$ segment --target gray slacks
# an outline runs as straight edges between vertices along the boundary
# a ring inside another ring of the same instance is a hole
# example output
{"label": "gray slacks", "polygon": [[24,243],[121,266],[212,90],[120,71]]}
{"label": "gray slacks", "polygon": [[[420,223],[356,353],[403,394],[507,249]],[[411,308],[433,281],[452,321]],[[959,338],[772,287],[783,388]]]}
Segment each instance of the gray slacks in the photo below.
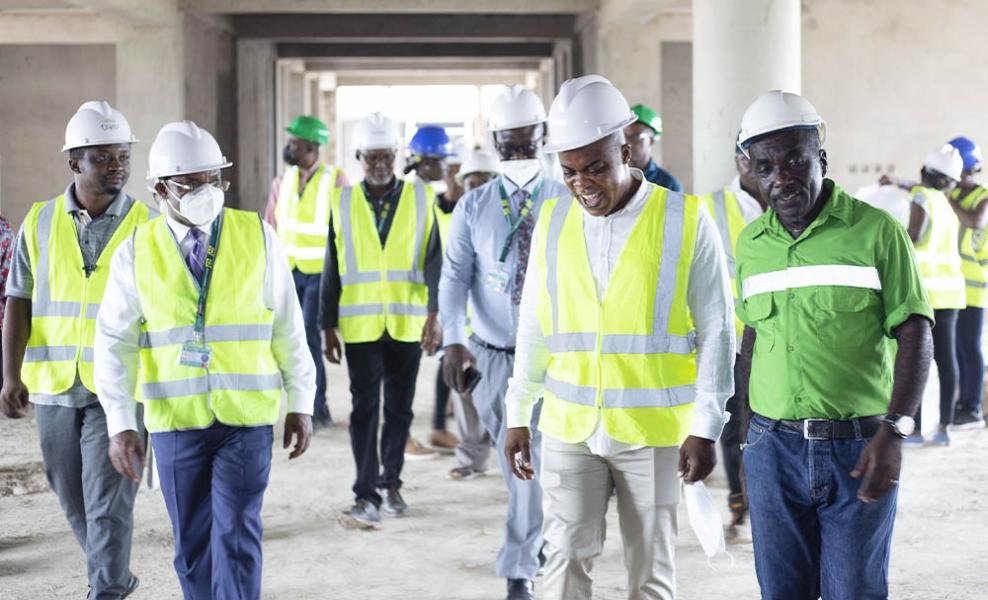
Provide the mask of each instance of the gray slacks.
{"label": "gray slacks", "polygon": [[[59,501],[71,528],[86,557],[88,577],[92,599],[120,598],[127,589],[130,576],[130,561],[134,503],[139,484],[117,474],[108,457],[109,440],[104,411],[99,403],[93,403],[81,408],[34,405],[46,476]],[[144,436],[140,404],[138,410],[139,436]]]}
{"label": "gray slacks", "polygon": [[[496,443],[496,453],[509,494],[505,528],[504,543],[496,558],[496,573],[499,577],[534,580],[539,567],[538,555],[542,545],[542,489],[538,480],[524,481],[517,479],[511,472],[504,454],[504,447],[507,431],[505,420],[505,396],[514,365],[514,355],[509,353],[485,348],[471,339],[469,348],[477,360],[476,368],[480,371],[483,377],[472,395],[472,404],[489,435]],[[541,407],[541,400],[535,408],[530,426],[532,434],[532,457],[534,470],[538,474],[541,463],[541,436],[536,427]]]}

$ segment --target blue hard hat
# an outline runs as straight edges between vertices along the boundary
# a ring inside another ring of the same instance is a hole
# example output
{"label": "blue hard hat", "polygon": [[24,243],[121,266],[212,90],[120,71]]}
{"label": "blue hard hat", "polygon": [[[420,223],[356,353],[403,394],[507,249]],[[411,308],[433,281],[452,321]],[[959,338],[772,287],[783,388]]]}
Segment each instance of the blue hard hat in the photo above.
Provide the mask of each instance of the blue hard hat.
{"label": "blue hard hat", "polygon": [[962,136],[958,136],[947,143],[957,149],[962,157],[964,170],[969,170],[981,164],[983,158],[981,150],[979,146],[969,138]]}
{"label": "blue hard hat", "polygon": [[443,128],[439,126],[427,125],[419,128],[410,141],[408,147],[411,154],[424,157],[447,157],[453,155],[451,140]]}

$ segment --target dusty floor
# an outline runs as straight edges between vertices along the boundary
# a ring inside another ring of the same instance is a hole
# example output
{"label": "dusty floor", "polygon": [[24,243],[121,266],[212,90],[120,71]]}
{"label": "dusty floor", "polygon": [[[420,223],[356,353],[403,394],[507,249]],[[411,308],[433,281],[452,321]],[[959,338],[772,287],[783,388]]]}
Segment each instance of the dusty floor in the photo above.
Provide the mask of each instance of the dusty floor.
{"label": "dusty floor", "polygon": [[[343,530],[337,522],[337,514],[349,504],[353,469],[346,428],[319,431],[308,454],[289,464],[286,453],[277,448],[264,508],[265,540],[264,598],[276,599],[503,599],[504,582],[493,575],[493,558],[499,546],[506,494],[498,475],[465,482],[450,482],[442,476],[454,465],[451,457],[406,464],[404,493],[414,512],[403,520],[386,519],[382,530],[373,532]],[[893,599],[983,599],[988,597],[988,431],[955,434],[951,447],[910,450],[905,459],[890,577]],[[0,496],[0,599],[83,598],[86,588],[84,561],[51,491],[24,495]],[[172,544],[170,527],[160,494],[142,488],[137,502],[132,569],[143,581],[134,599],[180,598],[180,592],[171,566]],[[751,545],[731,547],[737,565],[727,573],[711,572],[682,512],[677,563],[681,599],[757,598]],[[17,468],[32,472],[40,458],[33,420],[13,421],[0,420],[0,471]],[[609,516],[610,538],[595,568],[596,599],[626,598],[619,533],[613,508]],[[430,428],[435,360],[426,359],[420,374],[414,435],[424,441]],[[331,407],[336,418],[346,419],[345,371],[330,368]],[[715,475],[710,485],[721,502],[726,496],[723,478]],[[935,423],[935,405],[927,401],[926,422]]]}

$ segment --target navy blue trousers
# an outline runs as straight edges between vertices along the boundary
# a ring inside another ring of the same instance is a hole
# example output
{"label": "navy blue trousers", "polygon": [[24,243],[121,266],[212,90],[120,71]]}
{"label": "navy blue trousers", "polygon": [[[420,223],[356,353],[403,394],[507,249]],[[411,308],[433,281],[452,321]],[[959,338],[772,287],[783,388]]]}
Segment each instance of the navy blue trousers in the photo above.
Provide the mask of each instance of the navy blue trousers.
{"label": "navy blue trousers", "polygon": [[318,322],[319,295],[321,274],[304,274],[296,269],[292,272],[297,294],[302,311],[307,343],[316,367],[316,388],[313,418],[319,420],[330,417],[330,413],[327,405],[326,392],[327,387],[322,349],[322,337]]}
{"label": "navy blue trousers", "polygon": [[173,529],[175,544],[174,566],[186,600],[244,600],[259,599],[261,595],[262,539],[261,507],[270,472],[273,438],[273,426],[249,427],[231,427],[217,422],[205,429],[151,434],[161,488]]}

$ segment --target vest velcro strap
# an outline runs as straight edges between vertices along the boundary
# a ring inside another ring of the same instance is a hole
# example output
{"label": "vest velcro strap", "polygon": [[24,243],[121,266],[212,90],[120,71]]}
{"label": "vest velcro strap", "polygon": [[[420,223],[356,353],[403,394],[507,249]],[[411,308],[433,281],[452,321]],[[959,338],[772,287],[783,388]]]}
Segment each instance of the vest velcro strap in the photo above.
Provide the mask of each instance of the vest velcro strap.
{"label": "vest velcro strap", "polygon": [[672,388],[652,389],[643,388],[631,389],[604,389],[603,394],[603,408],[666,408],[688,404],[693,402],[695,397],[694,386],[690,384]]}
{"label": "vest velcro strap", "polygon": [[380,273],[376,271],[372,271],[370,272],[364,272],[342,273],[340,275],[341,285],[351,285],[363,283],[375,283],[380,281]]}
{"label": "vest velcro strap", "polygon": [[882,286],[879,273],[876,267],[852,265],[811,265],[813,266],[790,267],[783,270],[758,274],[746,278],[742,283],[743,299],[746,300],[755,295],[813,286],[832,286],[861,288],[881,290]]}
{"label": "vest velcro strap", "polygon": [[553,394],[562,400],[573,403],[591,407],[596,406],[597,392],[596,388],[591,386],[580,386],[561,381],[546,375],[544,383],[545,390]]}
{"label": "vest velcro strap", "polygon": [[[665,334],[606,334],[602,336],[601,347],[601,354],[691,354],[695,348],[695,332],[685,336],[680,336]],[[550,353],[576,352],[595,352],[597,348],[597,338],[595,333],[558,333],[547,336],[546,341]]]}
{"label": "vest velcro strap", "polygon": [[339,317],[352,317],[378,315],[384,313],[384,304],[357,304],[355,305],[341,305],[339,308]]}
{"label": "vest velcro strap", "polygon": [[409,304],[388,304],[388,314],[408,316],[428,316],[428,308],[425,306]]}
{"label": "vest velcro strap", "polygon": [[[272,325],[258,324],[256,325],[207,325],[203,333],[204,341],[208,343],[247,341],[264,341],[271,340],[273,336],[273,330]],[[159,331],[142,333],[140,339],[140,347],[145,348],[152,348],[173,345],[183,344],[194,339],[194,328],[190,325]]]}
{"label": "vest velcro strap", "polygon": [[211,390],[250,391],[264,391],[280,389],[282,384],[281,374],[259,375],[224,373],[211,373],[207,375],[193,378],[163,382],[144,382],[141,387],[142,395],[145,400],[155,400],[207,394]]}

